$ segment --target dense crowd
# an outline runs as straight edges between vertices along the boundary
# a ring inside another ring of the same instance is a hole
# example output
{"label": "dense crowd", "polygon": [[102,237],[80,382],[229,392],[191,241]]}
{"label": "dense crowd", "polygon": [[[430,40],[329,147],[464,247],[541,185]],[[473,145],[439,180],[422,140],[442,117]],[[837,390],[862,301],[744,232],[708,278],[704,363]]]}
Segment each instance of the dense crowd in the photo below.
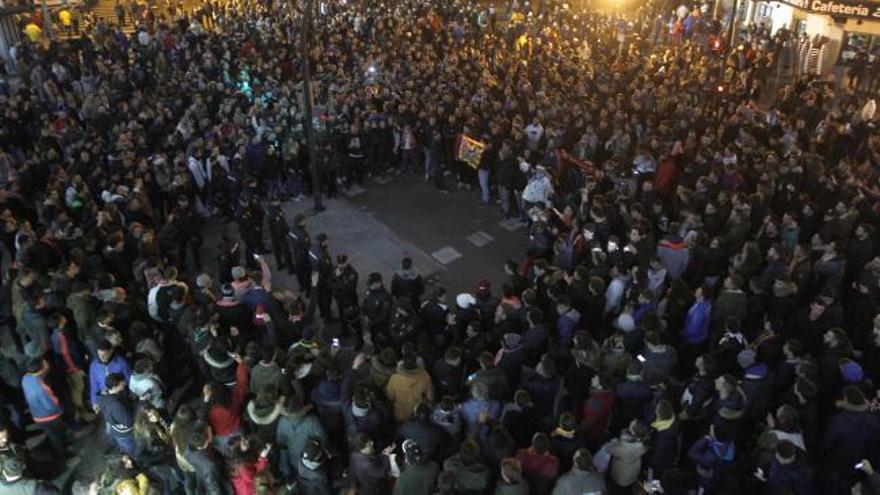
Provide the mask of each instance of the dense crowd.
{"label": "dense crowd", "polygon": [[[0,289],[3,353],[0,359],[0,494],[85,493],[329,494],[352,489],[363,494],[811,493],[880,493],[880,401],[880,256],[880,136],[866,85],[808,77],[780,83],[780,52],[792,34],[751,29],[736,48],[724,46],[725,29],[701,8],[641,12],[632,19],[576,11],[556,2],[498,7],[460,1],[320,2],[311,47],[319,187],[330,195],[381,174],[416,174],[441,191],[478,188],[480,200],[528,226],[529,251],[505,264],[506,280],[476,280],[473,293],[448,294],[441,285],[427,285],[408,258],[394,274],[368,273],[365,294],[342,246],[310,228],[306,217],[286,218],[281,204],[314,194],[303,128],[299,4],[249,0],[138,13],[138,30],[128,36],[110,20],[99,18],[88,36],[20,43],[6,69],[16,75],[0,88],[0,239],[5,270]],[[107,446],[99,474],[79,470],[61,487],[50,481],[82,460],[73,447],[97,436]],[[235,221],[239,235],[222,236],[218,259],[203,263],[204,226]],[[475,168],[457,158],[462,135],[486,144]],[[278,287],[279,269],[295,274],[298,287]],[[45,435],[40,445],[25,441],[35,428]]]}

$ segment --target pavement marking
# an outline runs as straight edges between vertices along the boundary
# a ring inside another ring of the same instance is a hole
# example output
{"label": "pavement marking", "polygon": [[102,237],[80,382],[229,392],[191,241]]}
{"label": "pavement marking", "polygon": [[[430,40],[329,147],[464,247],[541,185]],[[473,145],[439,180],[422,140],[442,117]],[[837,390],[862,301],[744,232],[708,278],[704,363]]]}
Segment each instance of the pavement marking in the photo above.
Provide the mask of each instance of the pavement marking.
{"label": "pavement marking", "polygon": [[495,239],[490,235],[483,231],[478,231],[466,237],[468,241],[475,245],[477,247],[481,247],[485,246],[493,241]]}
{"label": "pavement marking", "polygon": [[378,176],[374,178],[374,181],[379,184],[384,185],[389,183],[392,182],[393,178],[388,176]]}
{"label": "pavement marking", "polygon": [[524,224],[515,219],[506,219],[499,222],[498,221],[498,225],[508,231],[514,231],[524,227]]}
{"label": "pavement marking", "polygon": [[462,257],[462,254],[450,246],[446,246],[432,253],[431,252],[431,256],[439,262],[444,265],[448,265],[453,261],[457,259]]}
{"label": "pavement marking", "polygon": [[344,191],[345,196],[350,197],[352,197],[361,194],[365,192],[364,188],[358,185],[353,185]]}

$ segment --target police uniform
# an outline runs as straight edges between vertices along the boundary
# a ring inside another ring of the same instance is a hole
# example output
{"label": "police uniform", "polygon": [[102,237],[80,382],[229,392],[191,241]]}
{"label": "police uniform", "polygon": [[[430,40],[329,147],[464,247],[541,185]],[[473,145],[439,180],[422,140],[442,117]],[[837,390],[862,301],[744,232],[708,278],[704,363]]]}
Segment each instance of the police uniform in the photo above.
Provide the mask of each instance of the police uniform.
{"label": "police uniform", "polygon": [[258,208],[254,208],[254,204],[248,197],[244,196],[240,199],[236,219],[238,225],[240,238],[245,245],[245,261],[250,268],[255,268],[256,266],[253,255],[262,250],[262,229],[257,226],[262,223],[262,215]]}
{"label": "police uniform", "polygon": [[310,258],[311,241],[308,233],[303,225],[303,221],[301,215],[295,218],[295,226],[287,233],[292,242],[293,259],[295,264],[294,268],[301,293],[309,294],[311,288],[310,281],[312,270],[312,262]]}
{"label": "police uniform", "polygon": [[358,280],[358,273],[352,266],[347,263],[347,257],[341,254],[337,259],[339,265],[334,271],[334,275],[332,285],[332,292],[341,316],[345,315],[350,308],[358,309],[358,304],[357,286]]}
{"label": "police uniform", "polygon": [[319,234],[318,239],[318,245],[309,252],[313,268],[319,274],[317,286],[318,305],[321,317],[328,320],[331,316],[331,308],[333,295],[332,288],[333,273],[334,269],[332,259],[330,255],[328,247],[324,244],[327,238],[325,234]]}
{"label": "police uniform", "polygon": [[288,236],[289,228],[281,205],[276,198],[270,204],[267,210],[269,232],[273,250],[275,254],[276,267],[279,271],[287,267],[288,273],[294,273],[294,267],[289,244],[288,243]]}

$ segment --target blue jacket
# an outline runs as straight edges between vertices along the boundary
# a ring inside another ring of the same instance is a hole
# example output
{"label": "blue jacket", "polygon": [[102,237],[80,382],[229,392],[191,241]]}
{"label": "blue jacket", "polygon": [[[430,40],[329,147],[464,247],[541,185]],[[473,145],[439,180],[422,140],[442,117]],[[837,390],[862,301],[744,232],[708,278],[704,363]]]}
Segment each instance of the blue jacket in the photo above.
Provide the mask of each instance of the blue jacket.
{"label": "blue jacket", "polygon": [[573,338],[577,328],[580,319],[580,315],[578,311],[572,308],[571,308],[566,312],[558,317],[557,324],[557,333],[560,345],[567,347],[571,347]]}
{"label": "blue jacket", "polygon": [[114,355],[106,365],[98,359],[94,359],[91,363],[89,369],[89,396],[91,405],[97,404],[97,399],[99,394],[106,392],[106,378],[110,373],[117,373],[122,374],[128,383],[131,375],[131,369],[127,360],[122,355]]}
{"label": "blue jacket", "polygon": [[59,399],[46,382],[41,377],[31,374],[26,374],[22,379],[22,387],[28,407],[35,422],[46,422],[60,418],[63,414],[64,410]]}
{"label": "blue jacket", "polygon": [[688,457],[696,464],[699,484],[705,489],[710,489],[729,474],[728,471],[735,459],[736,451],[734,442],[721,442],[709,437],[703,437],[695,442],[688,451]]}
{"label": "blue jacket", "polygon": [[698,345],[704,343],[708,337],[708,333],[712,306],[710,300],[702,300],[694,303],[688,311],[682,332],[682,337],[685,342],[689,344]]}

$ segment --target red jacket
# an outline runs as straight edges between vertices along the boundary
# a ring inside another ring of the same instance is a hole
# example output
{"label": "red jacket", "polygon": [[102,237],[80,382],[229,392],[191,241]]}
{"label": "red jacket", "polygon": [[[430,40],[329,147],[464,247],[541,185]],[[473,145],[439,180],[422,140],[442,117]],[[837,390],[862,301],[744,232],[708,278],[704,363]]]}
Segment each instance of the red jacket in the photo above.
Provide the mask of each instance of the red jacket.
{"label": "red jacket", "polygon": [[247,464],[240,464],[236,469],[232,477],[232,481],[236,495],[256,495],[255,481],[258,474],[265,470],[268,466],[268,458],[260,456],[255,463]]}
{"label": "red jacket", "polygon": [[248,391],[249,369],[247,365],[243,362],[238,365],[236,373],[236,384],[228,407],[218,404],[211,406],[208,416],[209,422],[215,435],[220,436],[225,436],[233,433],[240,428],[244,402]]}
{"label": "red jacket", "polygon": [[613,391],[607,390],[595,391],[591,392],[590,397],[583,403],[583,417],[582,428],[585,435],[589,442],[596,442],[601,439],[606,428],[615,402],[615,396]]}
{"label": "red jacket", "polygon": [[523,473],[533,476],[552,480],[556,478],[559,473],[559,461],[557,457],[549,453],[545,454],[539,454],[529,449],[519,449],[516,453],[516,459],[521,462]]}

